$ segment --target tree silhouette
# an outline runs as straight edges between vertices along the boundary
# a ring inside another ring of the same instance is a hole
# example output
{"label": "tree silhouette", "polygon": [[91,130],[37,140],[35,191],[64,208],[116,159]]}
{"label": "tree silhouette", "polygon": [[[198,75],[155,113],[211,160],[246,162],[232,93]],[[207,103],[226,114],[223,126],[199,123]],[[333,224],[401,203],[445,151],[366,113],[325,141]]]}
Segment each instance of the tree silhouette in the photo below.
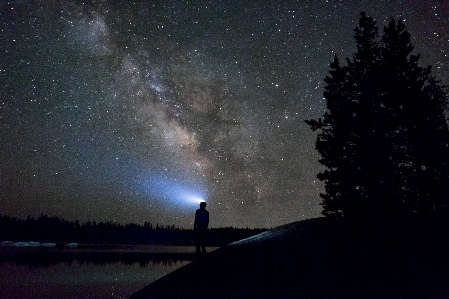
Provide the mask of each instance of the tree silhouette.
{"label": "tree silhouette", "polygon": [[[103,222],[89,221],[81,225],[78,220],[74,221],[69,221],[55,216],[51,217],[42,213],[39,218],[35,219],[29,215],[26,220],[13,217],[0,215],[0,242],[5,241],[33,241],[45,243],[49,242],[61,244],[68,243],[72,243],[104,245],[146,245],[150,244],[155,245],[194,245],[194,234],[193,230],[180,228],[173,225],[161,225],[156,223],[155,227],[151,222],[146,222],[142,225],[134,223],[128,223],[124,225],[113,222]],[[265,231],[263,228],[245,229],[239,228],[228,227],[224,228],[209,228],[208,246],[222,246],[238,240],[244,239]]]}
{"label": "tree silhouette", "polygon": [[449,133],[445,116],[447,101],[447,90],[431,74],[431,67],[423,68],[418,65],[420,55],[410,55],[414,48],[403,21],[392,19],[385,28],[381,37],[375,20],[362,12],[358,26],[354,29],[357,51],[351,59],[346,59],[347,65],[342,66],[336,55],[330,66],[329,74],[325,79],[326,84],[324,94],[328,111],[319,119],[306,121],[314,131],[318,130],[316,148],[321,155],[320,163],[326,166],[326,170],[318,174],[318,178],[325,182],[325,193],[321,194],[324,216],[344,216],[376,220],[415,215],[423,216],[435,213],[446,213],[445,202],[449,197]]}

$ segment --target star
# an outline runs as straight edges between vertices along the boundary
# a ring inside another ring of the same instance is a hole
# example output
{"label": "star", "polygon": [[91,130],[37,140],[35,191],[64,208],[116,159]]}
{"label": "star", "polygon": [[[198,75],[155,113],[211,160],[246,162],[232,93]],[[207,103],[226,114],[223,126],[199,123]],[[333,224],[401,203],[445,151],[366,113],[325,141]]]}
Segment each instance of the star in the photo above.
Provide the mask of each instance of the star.
{"label": "star", "polygon": [[25,218],[43,213],[81,221],[153,222],[190,228],[198,200],[207,200],[213,227],[272,227],[298,220],[320,216],[319,194],[324,186],[315,177],[322,170],[315,147],[315,135],[303,121],[320,117],[327,110],[323,95],[324,80],[334,53],[343,58],[354,54],[353,29],[362,10],[376,18],[380,26],[391,17],[403,17],[412,36],[416,53],[421,53],[423,65],[431,64],[436,78],[448,78],[448,6],[445,2],[381,1],[318,1],[249,3],[240,1],[214,2],[199,6],[188,2],[168,1],[158,4],[147,2],[110,2],[81,3],[77,1],[24,3],[19,1],[2,2],[0,6],[2,31],[0,35],[0,145],[2,149],[0,156],[0,209],[2,214]]}

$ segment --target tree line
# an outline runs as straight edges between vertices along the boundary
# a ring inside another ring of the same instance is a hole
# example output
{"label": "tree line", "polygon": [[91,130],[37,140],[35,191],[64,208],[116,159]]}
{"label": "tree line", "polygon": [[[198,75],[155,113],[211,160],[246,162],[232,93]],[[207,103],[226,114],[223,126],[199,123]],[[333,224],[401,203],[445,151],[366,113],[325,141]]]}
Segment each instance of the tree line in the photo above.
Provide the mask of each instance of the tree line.
{"label": "tree line", "polygon": [[[0,217],[0,241],[11,241],[15,242],[24,241],[34,241],[44,243],[50,242],[55,243],[103,244],[132,245],[194,245],[194,230],[181,228],[171,225],[163,225],[146,222],[142,225],[134,223],[121,224],[113,222],[102,222],[88,221],[82,224],[78,220],[74,221],[68,221],[60,217],[41,214],[37,219],[29,216],[25,219],[21,219],[4,215]],[[240,228],[226,227],[224,228],[212,228],[208,230],[208,235],[207,242],[208,246],[222,246],[257,234],[267,230],[262,228]]]}
{"label": "tree line", "polygon": [[316,148],[321,155],[320,163],[325,166],[325,170],[317,175],[325,184],[325,191],[321,195],[324,216],[342,218],[358,223],[369,223],[375,227],[403,224],[424,220],[446,219],[449,211],[449,135],[447,115],[448,99],[447,87],[441,84],[432,74],[431,66],[423,67],[419,66],[420,54],[412,54],[414,47],[403,20],[391,19],[380,35],[376,20],[362,12],[354,36],[357,50],[351,58],[346,58],[346,64],[342,64],[336,54],[330,66],[329,74],[325,79],[324,97],[327,104],[327,110],[321,118],[305,121],[317,133]]}

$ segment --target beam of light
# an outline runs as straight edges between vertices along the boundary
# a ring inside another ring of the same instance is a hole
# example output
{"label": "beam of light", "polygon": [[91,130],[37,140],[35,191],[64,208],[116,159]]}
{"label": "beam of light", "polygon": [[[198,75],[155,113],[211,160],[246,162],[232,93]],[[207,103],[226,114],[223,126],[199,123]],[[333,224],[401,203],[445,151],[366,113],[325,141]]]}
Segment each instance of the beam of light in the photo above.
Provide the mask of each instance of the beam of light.
{"label": "beam of light", "polygon": [[181,182],[180,179],[170,179],[164,176],[160,176],[150,175],[144,180],[144,184],[145,192],[153,196],[158,199],[164,200],[171,204],[184,205],[199,205],[199,203],[205,201],[206,197],[205,192],[196,186],[190,186],[189,184]]}

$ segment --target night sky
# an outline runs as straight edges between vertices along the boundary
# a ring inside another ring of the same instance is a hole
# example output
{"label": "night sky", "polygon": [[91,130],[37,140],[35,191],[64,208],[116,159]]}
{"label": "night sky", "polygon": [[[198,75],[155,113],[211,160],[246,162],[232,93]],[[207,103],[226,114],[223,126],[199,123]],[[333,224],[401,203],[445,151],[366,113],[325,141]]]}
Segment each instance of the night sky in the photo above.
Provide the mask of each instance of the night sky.
{"label": "night sky", "polygon": [[42,213],[67,219],[142,223],[146,221],[191,228],[199,200],[206,200],[211,216],[211,226],[270,227],[321,215],[320,194],[324,185],[315,176],[321,169],[314,146],[316,136],[303,121],[324,114],[323,81],[335,52],[343,59],[355,53],[353,30],[362,11],[375,18],[380,28],[393,16],[404,18],[415,45],[415,53],[422,53],[421,65],[433,64],[434,76],[449,84],[449,1],[324,1],[262,1],[230,1],[62,1],[0,1],[0,214],[19,217],[38,216]]}

